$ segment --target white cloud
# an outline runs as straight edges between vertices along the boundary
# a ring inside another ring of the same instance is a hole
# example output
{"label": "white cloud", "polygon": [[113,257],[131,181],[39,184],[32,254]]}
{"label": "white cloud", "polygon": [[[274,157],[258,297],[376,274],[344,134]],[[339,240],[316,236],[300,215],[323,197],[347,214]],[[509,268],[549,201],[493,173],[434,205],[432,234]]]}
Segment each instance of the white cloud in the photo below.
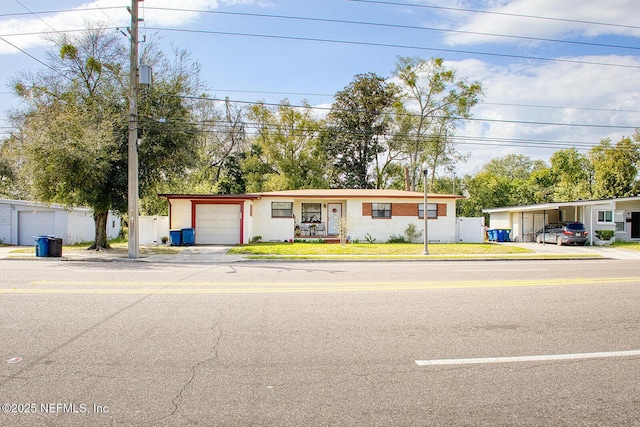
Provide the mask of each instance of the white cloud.
{"label": "white cloud", "polygon": [[[116,26],[125,29],[130,25],[131,17],[127,9],[131,2],[124,0],[96,0],[83,3],[72,11],[41,15],[37,18],[33,16],[0,20],[0,33],[2,37],[24,50],[49,44],[44,40],[42,33],[46,32],[84,29],[86,21],[103,23],[108,26]],[[139,16],[144,19],[144,25],[159,27],[182,27],[196,21],[203,14],[198,12],[190,12],[186,10],[200,10],[205,11],[214,10],[223,5],[229,6],[255,4],[266,8],[267,3],[253,0],[182,0],[178,3],[174,0],[146,0],[139,3]],[[0,43],[0,54],[19,53],[16,49],[7,43]],[[150,8],[165,8],[184,9],[185,11],[176,11],[154,10]],[[110,8],[101,10],[95,8]]]}
{"label": "white cloud", "polygon": [[[458,69],[459,76],[481,81],[486,93],[482,103],[473,109],[474,118],[499,121],[469,121],[456,135],[471,143],[459,145],[459,151],[473,153],[469,163],[460,168],[469,173],[475,171],[492,158],[514,153],[521,153],[536,159],[548,160],[553,153],[562,148],[568,148],[575,144],[578,149],[589,149],[584,144],[597,145],[602,138],[610,138],[615,141],[626,135],[631,135],[634,130],[602,127],[560,126],[553,123],[570,125],[639,126],[638,115],[640,96],[640,82],[637,78],[637,68],[623,68],[559,62],[541,63],[525,66],[497,66],[474,60],[445,64]],[[593,62],[620,62],[639,67],[640,59],[629,57],[585,57],[578,59]],[[506,140],[530,140],[549,141],[526,146]],[[529,124],[520,122],[537,122],[545,124]]]}
{"label": "white cloud", "polygon": [[[476,10],[480,9],[501,14],[469,13],[453,13],[449,17],[457,20],[456,30],[480,33],[500,34],[529,37],[552,38],[575,36],[593,37],[604,35],[625,35],[640,36],[636,16],[637,0],[611,0],[604,2],[597,0],[515,0],[511,1],[484,1],[484,7],[480,8],[477,1],[467,2],[467,8]],[[470,45],[482,43],[522,43],[522,40],[502,37],[482,36],[474,34],[450,33],[444,38],[449,45]],[[565,20],[616,24],[616,26],[574,22],[569,22]],[[512,15],[547,17],[555,19],[537,19]],[[629,28],[624,26],[634,26],[637,28]]]}

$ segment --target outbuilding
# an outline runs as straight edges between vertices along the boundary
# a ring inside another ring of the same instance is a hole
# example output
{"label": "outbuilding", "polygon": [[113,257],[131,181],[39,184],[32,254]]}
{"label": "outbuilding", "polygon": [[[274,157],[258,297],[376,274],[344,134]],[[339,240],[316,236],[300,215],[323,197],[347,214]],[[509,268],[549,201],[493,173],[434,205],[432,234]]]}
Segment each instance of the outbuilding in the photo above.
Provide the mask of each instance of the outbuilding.
{"label": "outbuilding", "polygon": [[[63,239],[64,244],[71,244],[83,242],[92,242],[95,238],[95,228],[92,210],[87,208],[68,208],[55,204],[47,204],[18,200],[0,199],[0,238],[2,243],[12,245],[34,245],[34,236],[54,236]],[[109,213],[107,228],[107,238],[114,238],[119,235],[121,224],[119,216]]]}
{"label": "outbuilding", "polygon": [[621,241],[640,241],[640,197],[620,198],[589,200],[580,200],[569,202],[563,202],[484,209],[483,212],[490,215],[489,229],[512,229],[511,236],[513,240],[524,242],[533,242],[535,233],[549,223],[559,223],[575,221],[583,223],[589,233],[589,243],[593,245],[597,230],[611,230],[615,232],[615,239]]}

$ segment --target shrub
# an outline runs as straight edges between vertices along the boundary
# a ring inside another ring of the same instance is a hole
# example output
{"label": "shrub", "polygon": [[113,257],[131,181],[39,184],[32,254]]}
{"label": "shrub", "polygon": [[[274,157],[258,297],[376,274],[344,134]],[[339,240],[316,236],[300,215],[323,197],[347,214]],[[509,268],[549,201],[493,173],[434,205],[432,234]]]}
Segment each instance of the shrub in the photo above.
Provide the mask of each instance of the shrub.
{"label": "shrub", "polygon": [[615,231],[611,230],[596,230],[595,235],[601,240],[610,240],[615,235]]}
{"label": "shrub", "polygon": [[416,225],[414,224],[409,224],[405,231],[405,233],[406,239],[408,243],[416,243],[420,241],[422,236],[422,231],[418,231]]}
{"label": "shrub", "polygon": [[396,235],[391,235],[387,241],[387,243],[408,243],[406,238],[404,236]]}
{"label": "shrub", "polygon": [[263,236],[257,235],[255,236],[254,236],[250,239],[250,243],[257,243],[261,241]]}
{"label": "shrub", "polygon": [[367,242],[368,243],[373,243],[377,240],[373,237],[368,233],[367,233],[365,237],[365,239]]}

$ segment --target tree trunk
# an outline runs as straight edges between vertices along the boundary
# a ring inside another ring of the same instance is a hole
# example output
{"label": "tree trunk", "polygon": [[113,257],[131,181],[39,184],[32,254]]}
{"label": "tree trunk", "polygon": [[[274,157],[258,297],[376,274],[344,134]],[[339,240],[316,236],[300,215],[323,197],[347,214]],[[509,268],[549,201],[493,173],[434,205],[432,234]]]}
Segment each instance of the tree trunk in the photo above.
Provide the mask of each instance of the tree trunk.
{"label": "tree trunk", "polygon": [[107,231],[107,227],[108,211],[102,211],[98,212],[94,212],[93,219],[94,217],[95,233],[95,237],[94,244],[87,249],[91,249],[98,250],[111,248],[108,242]]}

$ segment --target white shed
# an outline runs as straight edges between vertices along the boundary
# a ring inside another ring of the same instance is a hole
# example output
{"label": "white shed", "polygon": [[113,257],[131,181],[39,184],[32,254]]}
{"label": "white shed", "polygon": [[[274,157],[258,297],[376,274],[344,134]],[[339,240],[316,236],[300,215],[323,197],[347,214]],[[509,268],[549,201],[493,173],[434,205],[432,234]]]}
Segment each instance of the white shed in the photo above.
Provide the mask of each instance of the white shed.
{"label": "white shed", "polygon": [[[17,200],[0,199],[0,238],[3,244],[18,245],[34,245],[33,236],[48,235],[62,238],[65,244],[71,244],[83,242],[92,242],[95,238],[95,228],[92,210],[87,208],[65,208],[59,204],[48,205],[40,203]],[[110,212],[107,224],[107,233],[109,239],[119,236],[121,224],[120,218]]]}

